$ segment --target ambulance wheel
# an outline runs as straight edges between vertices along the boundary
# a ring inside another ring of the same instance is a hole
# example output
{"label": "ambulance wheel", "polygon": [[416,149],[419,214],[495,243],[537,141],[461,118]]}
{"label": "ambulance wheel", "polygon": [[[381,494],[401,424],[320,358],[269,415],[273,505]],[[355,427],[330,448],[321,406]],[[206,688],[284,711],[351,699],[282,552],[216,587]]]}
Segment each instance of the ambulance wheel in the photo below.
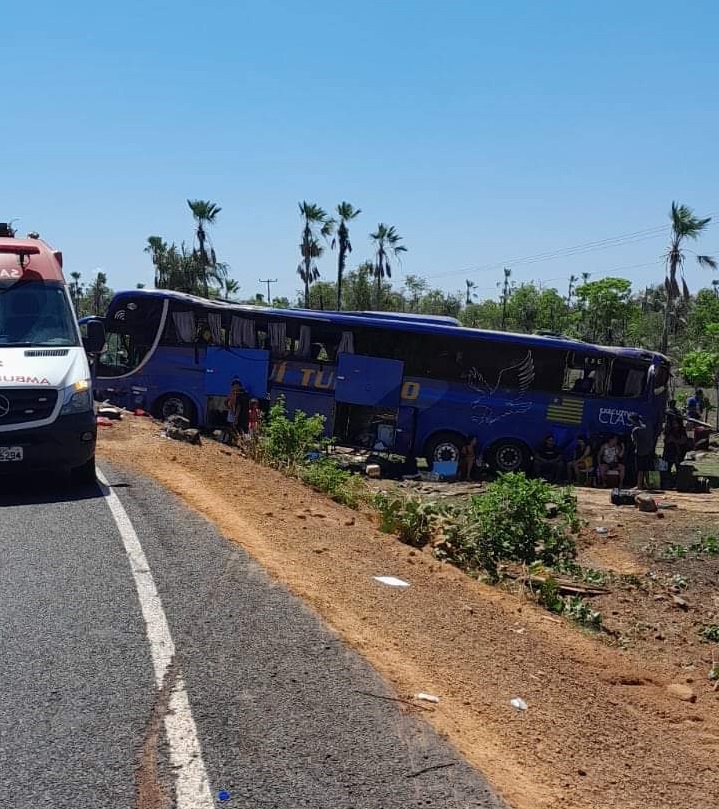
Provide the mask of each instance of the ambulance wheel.
{"label": "ambulance wheel", "polygon": [[96,474],[95,457],[93,456],[84,464],[78,467],[71,469],[72,482],[78,485],[93,484],[97,481]]}
{"label": "ambulance wheel", "polygon": [[185,395],[172,393],[164,396],[159,399],[154,408],[156,417],[164,420],[173,415],[179,415],[189,420],[190,426],[194,426],[196,422],[196,411],[195,406],[191,399]]}

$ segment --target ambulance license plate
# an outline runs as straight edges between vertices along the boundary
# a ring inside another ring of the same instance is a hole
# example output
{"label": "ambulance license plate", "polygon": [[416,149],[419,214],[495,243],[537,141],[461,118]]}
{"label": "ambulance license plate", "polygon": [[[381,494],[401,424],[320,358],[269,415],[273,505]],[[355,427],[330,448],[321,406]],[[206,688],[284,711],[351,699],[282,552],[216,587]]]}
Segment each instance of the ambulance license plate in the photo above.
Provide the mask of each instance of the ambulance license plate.
{"label": "ambulance license plate", "polygon": [[24,452],[22,447],[17,446],[13,447],[0,446],[0,462],[22,461]]}

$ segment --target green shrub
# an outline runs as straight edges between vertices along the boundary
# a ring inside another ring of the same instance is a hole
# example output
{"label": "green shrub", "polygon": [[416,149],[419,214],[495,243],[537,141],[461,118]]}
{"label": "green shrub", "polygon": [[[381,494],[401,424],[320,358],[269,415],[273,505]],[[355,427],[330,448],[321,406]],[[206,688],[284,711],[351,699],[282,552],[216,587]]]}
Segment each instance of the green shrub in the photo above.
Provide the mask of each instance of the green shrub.
{"label": "green shrub", "polygon": [[562,613],[564,608],[564,601],[559,592],[559,587],[556,581],[553,577],[548,577],[542,584],[537,594],[537,600],[540,605],[551,612],[558,613]]}
{"label": "green shrub", "polygon": [[435,536],[447,514],[446,510],[436,504],[424,501],[420,497],[408,496],[389,496],[383,493],[378,493],[374,499],[374,504],[380,515],[380,530],[389,533],[395,533],[403,543],[417,547],[423,547]]}
{"label": "green shrub", "polygon": [[537,600],[540,605],[551,612],[563,615],[580,624],[596,629],[602,628],[602,614],[592,609],[591,605],[586,600],[579,596],[561,596],[557,581],[550,576],[542,584],[537,594]]}
{"label": "green shrub", "polygon": [[699,633],[704,640],[710,641],[714,641],[719,642],[719,625],[708,625],[700,629]]}
{"label": "green shrub", "polygon": [[298,409],[291,420],[287,415],[285,407],[284,398],[280,396],[270,409],[267,420],[263,423],[258,443],[258,460],[276,468],[292,472],[306,461],[308,453],[323,446],[324,442],[323,438],[325,417],[320,415],[309,416]]}
{"label": "green shrub", "polygon": [[[557,488],[540,479],[529,479],[522,473],[509,473],[501,476],[487,488],[484,494],[471,497],[466,513],[466,522],[460,531],[461,540],[477,564],[486,570],[493,579],[498,579],[498,566],[503,561],[512,561],[529,565],[537,561],[549,567],[560,568],[576,557],[576,545],[572,534],[577,532],[580,524],[577,515],[576,498],[570,489]],[[556,506],[557,517],[548,518],[548,504]]]}
{"label": "green shrub", "polygon": [[317,490],[328,494],[333,500],[356,509],[367,497],[365,484],[360,476],[339,467],[335,462],[328,458],[321,458],[313,462],[299,468],[299,476],[303,482]]}

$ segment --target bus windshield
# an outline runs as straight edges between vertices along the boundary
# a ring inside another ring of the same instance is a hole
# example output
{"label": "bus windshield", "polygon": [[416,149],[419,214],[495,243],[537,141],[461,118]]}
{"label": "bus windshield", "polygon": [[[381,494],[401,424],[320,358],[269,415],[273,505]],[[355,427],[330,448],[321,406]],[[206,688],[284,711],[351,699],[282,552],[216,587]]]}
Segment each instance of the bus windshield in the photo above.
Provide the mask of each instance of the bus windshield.
{"label": "bus windshield", "polygon": [[64,289],[62,285],[38,281],[16,281],[8,284],[0,284],[0,346],[8,347],[17,346],[59,346],[66,347],[79,345],[79,339],[70,305]]}

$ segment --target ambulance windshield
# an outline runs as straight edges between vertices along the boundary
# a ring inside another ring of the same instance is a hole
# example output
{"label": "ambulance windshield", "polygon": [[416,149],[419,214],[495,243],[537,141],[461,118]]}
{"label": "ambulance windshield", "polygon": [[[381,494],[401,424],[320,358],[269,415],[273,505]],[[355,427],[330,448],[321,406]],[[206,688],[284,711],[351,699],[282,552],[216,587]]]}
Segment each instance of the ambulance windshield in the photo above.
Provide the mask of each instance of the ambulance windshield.
{"label": "ambulance windshield", "polygon": [[62,284],[37,281],[0,281],[0,347],[22,346],[45,347],[66,347],[79,345],[79,337],[75,326],[73,314]]}

